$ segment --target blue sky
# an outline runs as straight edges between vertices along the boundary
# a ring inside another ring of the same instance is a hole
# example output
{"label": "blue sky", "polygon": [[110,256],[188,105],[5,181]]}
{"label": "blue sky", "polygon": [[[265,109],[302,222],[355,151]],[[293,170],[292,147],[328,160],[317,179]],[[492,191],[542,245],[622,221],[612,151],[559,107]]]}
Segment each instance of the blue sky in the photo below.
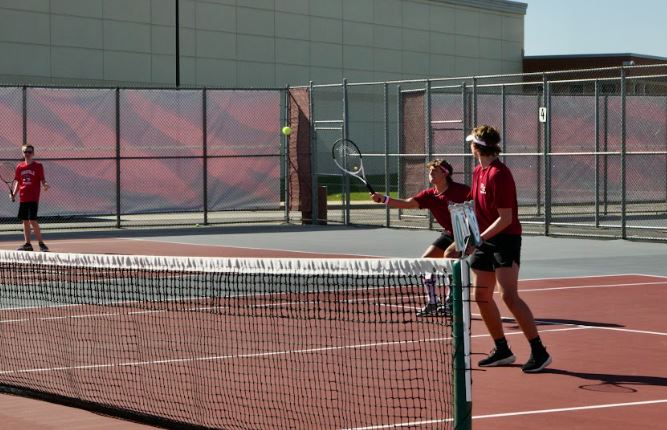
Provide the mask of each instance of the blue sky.
{"label": "blue sky", "polygon": [[591,54],[610,53],[631,53],[663,57],[667,57],[667,0],[518,0],[528,5],[525,21],[525,55]]}

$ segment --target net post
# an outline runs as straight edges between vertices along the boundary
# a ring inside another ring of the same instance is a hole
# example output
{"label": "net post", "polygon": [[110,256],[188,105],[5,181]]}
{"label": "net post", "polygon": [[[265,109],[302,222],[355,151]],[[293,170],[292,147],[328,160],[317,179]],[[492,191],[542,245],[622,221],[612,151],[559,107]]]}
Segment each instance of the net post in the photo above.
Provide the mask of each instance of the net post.
{"label": "net post", "polygon": [[470,326],[470,293],[469,264],[466,259],[457,259],[452,264],[452,270],[453,312],[454,374],[454,430],[472,430],[472,406],[470,348],[469,330]]}

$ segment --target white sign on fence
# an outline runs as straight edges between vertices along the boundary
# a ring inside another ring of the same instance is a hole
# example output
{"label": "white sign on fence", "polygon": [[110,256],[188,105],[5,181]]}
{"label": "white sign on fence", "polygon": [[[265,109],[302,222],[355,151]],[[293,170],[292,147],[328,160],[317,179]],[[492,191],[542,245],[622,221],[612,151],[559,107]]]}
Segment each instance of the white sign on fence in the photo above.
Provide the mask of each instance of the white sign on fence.
{"label": "white sign on fence", "polygon": [[547,118],[547,111],[546,107],[539,107],[539,122],[544,123],[546,122]]}

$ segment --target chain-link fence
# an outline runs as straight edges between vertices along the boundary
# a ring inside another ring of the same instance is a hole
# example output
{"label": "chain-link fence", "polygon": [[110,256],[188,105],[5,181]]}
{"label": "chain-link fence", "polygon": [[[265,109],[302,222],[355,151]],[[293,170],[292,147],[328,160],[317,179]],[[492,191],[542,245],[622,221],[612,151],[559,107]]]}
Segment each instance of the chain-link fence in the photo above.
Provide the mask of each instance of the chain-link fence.
{"label": "chain-link fence", "polygon": [[362,150],[367,177],[377,189],[405,199],[429,185],[425,163],[432,158],[445,158],[453,165],[456,180],[470,183],[474,162],[464,138],[475,125],[484,123],[496,126],[502,133],[503,150],[502,159],[512,170],[517,186],[521,220],[527,232],[602,237],[667,239],[667,64],[529,74],[406,81],[310,85],[313,116],[313,147],[317,154],[314,183],[329,186],[328,219],[335,222],[399,227],[438,228],[425,211],[389,209],[372,203],[360,182],[341,175],[330,161],[329,151],[336,138],[346,137],[355,141]]}
{"label": "chain-link fence", "polygon": [[[429,186],[425,163],[434,158],[445,158],[454,166],[454,179],[470,184],[474,162],[464,138],[477,123],[493,124],[502,132],[502,160],[512,169],[517,186],[521,220],[527,232],[607,237],[667,239],[667,64],[532,74],[403,81],[329,84],[287,89],[181,89],[0,87],[0,160],[18,162],[21,144],[30,143],[36,147],[36,158],[43,163],[52,189],[43,194],[39,210],[46,227],[112,227],[146,225],[312,221],[316,218],[336,223],[416,228],[439,228],[426,211],[389,209],[371,202],[363,184],[337,171],[329,151],[338,138],[351,138],[361,147],[367,179],[379,190],[404,199]],[[0,198],[0,229],[18,229],[15,204]],[[290,122],[295,131],[289,139],[278,134],[282,124]]]}
{"label": "chain-link fence", "polygon": [[[0,90],[0,160],[20,162],[21,145],[27,143],[36,147],[35,159],[43,164],[50,189],[42,194],[39,213],[45,227],[114,227],[138,225],[263,222],[290,221],[290,195],[284,179],[287,175],[287,141],[278,131],[286,119],[287,92],[284,88],[275,90],[68,88],[4,87]],[[8,199],[0,199],[0,229],[17,229],[17,205]]]}

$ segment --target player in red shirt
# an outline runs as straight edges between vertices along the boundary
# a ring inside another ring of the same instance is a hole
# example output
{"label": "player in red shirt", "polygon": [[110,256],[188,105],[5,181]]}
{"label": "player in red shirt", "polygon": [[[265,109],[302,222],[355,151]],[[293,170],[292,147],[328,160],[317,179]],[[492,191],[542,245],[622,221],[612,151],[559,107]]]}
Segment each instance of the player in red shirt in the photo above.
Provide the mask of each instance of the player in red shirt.
{"label": "player in red shirt", "polygon": [[514,363],[515,358],[505,338],[499,310],[493,296],[495,285],[498,284],[503,301],[514,316],[530,344],[531,352],[529,360],[523,365],[522,370],[527,373],[539,372],[551,363],[551,357],[547,352],[540,339],[531,310],[518,294],[518,281],[522,230],[518,217],[518,206],[515,182],[509,168],[498,159],[500,135],[493,127],[486,125],[476,127],[466,139],[471,145],[471,151],[480,163],[474,169],[471,191],[482,240],[486,242],[473,252],[470,260],[475,298],[486,326],[495,343],[495,347],[487,358],[483,359],[478,363],[480,367],[490,367]]}
{"label": "player in red shirt", "polygon": [[[371,196],[376,203],[385,203],[388,207],[403,209],[429,209],[434,217],[444,230],[438,239],[433,242],[423,253],[422,258],[443,258],[447,249],[454,240],[452,232],[452,223],[448,206],[449,202],[460,203],[466,200],[470,190],[467,185],[455,182],[451,178],[453,171],[452,166],[445,161],[436,159],[426,165],[429,171],[429,180],[433,187],[426,189],[407,199],[398,199],[376,193]],[[418,316],[426,316],[449,313],[451,305],[451,299],[447,299],[445,305],[441,307],[435,289],[435,280],[427,277],[424,282],[427,296],[427,302],[424,308],[418,312]]]}
{"label": "player in red shirt", "polygon": [[33,230],[41,251],[45,252],[49,250],[42,240],[41,230],[37,218],[38,206],[40,195],[40,186],[46,191],[49,187],[45,179],[43,167],[41,163],[33,160],[34,148],[32,145],[23,145],[22,150],[24,157],[24,162],[19,163],[16,168],[14,180],[12,186],[11,197],[13,201],[17,192],[19,193],[20,203],[18,214],[18,218],[23,222],[23,230],[25,242],[18,250],[29,251],[33,250],[31,242],[31,228]]}

